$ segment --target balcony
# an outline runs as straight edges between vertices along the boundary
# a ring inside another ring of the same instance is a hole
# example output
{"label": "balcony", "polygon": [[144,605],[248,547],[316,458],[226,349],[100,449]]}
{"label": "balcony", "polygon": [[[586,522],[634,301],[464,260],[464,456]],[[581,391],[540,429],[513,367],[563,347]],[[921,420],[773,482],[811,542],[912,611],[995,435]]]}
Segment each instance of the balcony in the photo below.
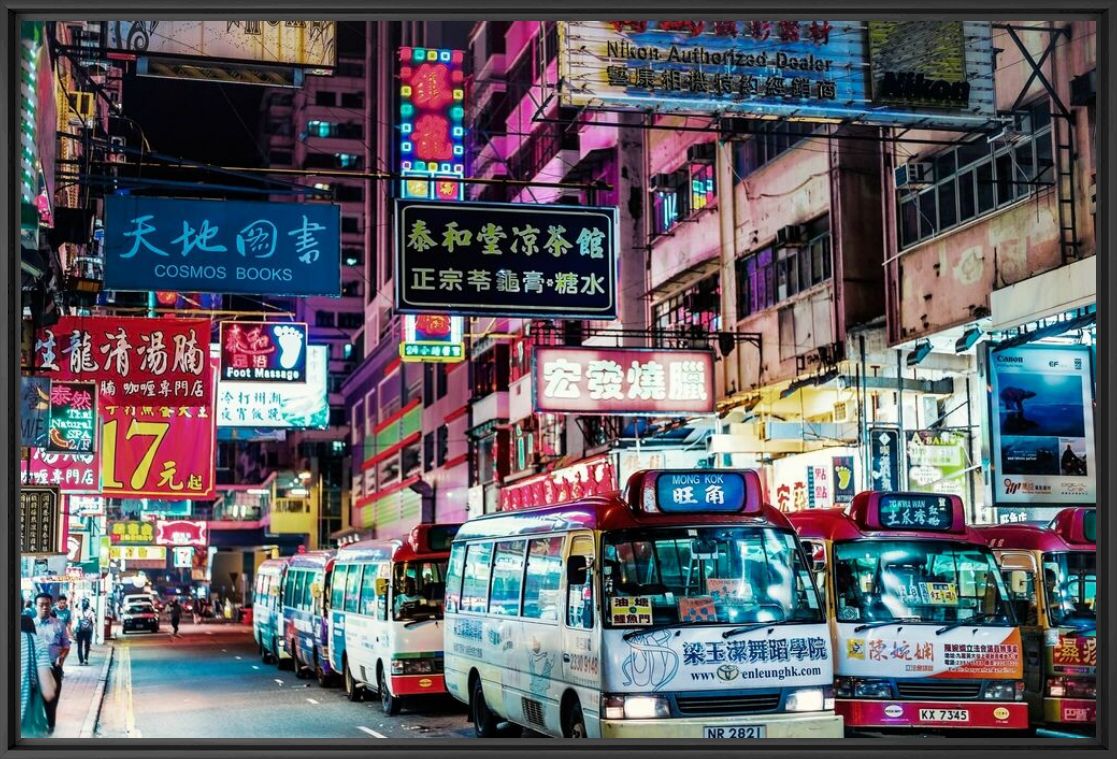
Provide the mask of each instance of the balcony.
{"label": "balcony", "polygon": [[489,394],[474,401],[472,412],[472,422],[474,426],[480,425],[490,421],[507,420],[509,416],[509,393],[505,391],[498,391]]}

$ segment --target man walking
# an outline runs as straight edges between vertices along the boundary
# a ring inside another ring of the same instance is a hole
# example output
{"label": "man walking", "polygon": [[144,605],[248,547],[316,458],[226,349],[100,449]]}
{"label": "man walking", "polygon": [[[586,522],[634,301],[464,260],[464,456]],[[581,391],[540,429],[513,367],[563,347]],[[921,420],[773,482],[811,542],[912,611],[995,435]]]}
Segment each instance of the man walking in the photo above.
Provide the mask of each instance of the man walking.
{"label": "man walking", "polygon": [[54,612],[55,616],[64,626],[68,636],[73,636],[73,611],[69,606],[69,599],[65,594],[58,597]]}
{"label": "man walking", "polygon": [[75,627],[75,637],[77,644],[79,664],[84,666],[89,664],[89,656],[96,623],[96,614],[90,603],[88,598],[83,598]]}
{"label": "man walking", "polygon": [[55,697],[46,703],[48,733],[52,733],[55,726],[57,708],[60,698],[63,675],[63,664],[70,650],[71,642],[64,623],[52,615],[53,599],[49,593],[39,593],[35,599],[38,616],[34,619],[38,640],[47,650],[56,687]]}
{"label": "man walking", "polygon": [[182,609],[177,597],[172,600],[170,607],[170,617],[172,628],[172,637],[179,637],[179,629],[181,618]]}

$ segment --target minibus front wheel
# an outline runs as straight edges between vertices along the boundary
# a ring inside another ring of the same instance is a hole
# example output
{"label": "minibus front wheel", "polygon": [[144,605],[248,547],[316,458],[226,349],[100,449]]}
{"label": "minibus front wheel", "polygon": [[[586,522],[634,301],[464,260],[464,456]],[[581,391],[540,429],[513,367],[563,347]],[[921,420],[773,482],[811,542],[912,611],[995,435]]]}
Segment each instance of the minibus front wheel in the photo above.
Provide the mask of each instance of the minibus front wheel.
{"label": "minibus front wheel", "polygon": [[346,696],[350,702],[358,702],[362,700],[363,692],[362,688],[357,683],[352,674],[347,658],[343,661],[344,679],[344,687]]}
{"label": "minibus front wheel", "polygon": [[487,706],[485,699],[480,675],[475,673],[472,681],[470,701],[470,713],[474,726],[476,737],[481,738],[491,738],[498,736],[497,725],[498,721],[496,716]]}
{"label": "minibus front wheel", "polygon": [[394,696],[391,694],[387,680],[382,665],[378,665],[377,671],[378,679],[378,687],[382,710],[387,716],[395,716],[399,714],[402,706],[402,699]]}
{"label": "minibus front wheel", "polygon": [[569,701],[567,706],[564,710],[563,729],[564,737],[569,738],[578,739],[587,738],[587,733],[583,713],[577,698],[573,697]]}

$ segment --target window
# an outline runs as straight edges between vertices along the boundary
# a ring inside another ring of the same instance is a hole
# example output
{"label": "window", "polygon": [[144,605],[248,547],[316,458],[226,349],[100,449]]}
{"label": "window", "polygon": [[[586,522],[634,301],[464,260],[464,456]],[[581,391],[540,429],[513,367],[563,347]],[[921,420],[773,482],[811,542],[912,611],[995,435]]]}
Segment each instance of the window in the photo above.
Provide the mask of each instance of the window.
{"label": "window", "polygon": [[358,328],[362,326],[364,317],[363,313],[346,312],[338,314],[337,327],[352,329]]}
{"label": "window", "polygon": [[463,543],[452,546],[448,567],[445,594],[445,611],[450,612],[457,612],[460,604],[466,553],[466,547]]}
{"label": "window", "polygon": [[315,93],[315,106],[332,107],[336,106],[336,92],[320,90]]}
{"label": "window", "polygon": [[828,214],[804,226],[802,240],[799,244],[778,249],[769,248],[736,260],[736,271],[738,295],[738,314],[741,318],[764,310],[830,279],[832,275],[832,256]]}
{"label": "window", "polygon": [[301,608],[307,583],[307,572],[300,570],[291,573],[295,576],[291,594],[286,605],[296,608]]}
{"label": "window", "polygon": [[362,186],[348,185],[340,185],[337,189],[335,196],[338,201],[345,202],[356,202],[363,201],[364,197],[364,189]]}
{"label": "window", "polygon": [[721,298],[720,275],[711,275],[687,289],[659,303],[653,305],[653,320],[657,330],[676,332],[696,327],[706,333],[717,332],[720,327],[720,308]]}
{"label": "window", "polygon": [[377,574],[375,566],[371,565],[367,565],[362,577],[358,612],[363,615],[371,616],[375,614],[376,600],[376,580]]}
{"label": "window", "polygon": [[653,193],[652,202],[654,233],[660,235],[669,232],[675,225],[695,212],[711,205],[716,196],[715,187],[715,167],[711,164],[695,164],[680,169],[672,173],[658,176],[656,189]]}
{"label": "window", "polygon": [[292,162],[292,153],[288,151],[273,150],[269,152],[269,163],[272,165],[290,165]]}
{"label": "window", "polygon": [[405,479],[410,477],[419,473],[420,465],[420,445],[417,443],[404,447],[401,453],[401,477]]}
{"label": "window", "polygon": [[490,614],[502,616],[519,616],[520,594],[523,582],[525,540],[499,542],[496,544],[492,572],[492,590],[488,610]]}
{"label": "window", "polygon": [[736,271],[738,290],[738,316],[742,318],[750,314],[762,311],[772,306],[777,302],[776,293],[776,268],[774,264],[773,250],[769,248],[736,260]]}
{"label": "window", "polygon": [[362,248],[350,247],[343,247],[342,250],[343,263],[347,266],[357,266],[361,265],[364,257]]}
{"label": "window", "polygon": [[804,139],[812,134],[817,125],[807,122],[749,121],[752,128],[750,137],[734,144],[734,166],[735,180],[739,182],[783,153],[791,149]]}
{"label": "window", "polygon": [[446,463],[448,451],[448,426],[444,424],[437,429],[436,462],[439,467]]}
{"label": "window", "polygon": [[1048,101],[1042,100],[1018,112],[1014,139],[989,142],[984,136],[924,160],[932,165],[932,186],[917,192],[909,188],[897,188],[899,209],[899,235],[901,247],[907,247],[1042,190],[1055,182],[1050,110]]}
{"label": "window", "polygon": [[364,102],[364,98],[363,93],[342,93],[341,98],[341,107],[346,108],[363,108]]}
{"label": "window", "polygon": [[344,169],[354,169],[361,168],[363,161],[361,157],[354,154],[344,153],[335,153],[336,167]]}
{"label": "window", "polygon": [[337,125],[331,122],[319,120],[310,120],[307,124],[307,133],[309,137],[313,137],[326,138],[335,136]]}
{"label": "window", "polygon": [[434,466],[435,439],[433,432],[427,432],[423,438],[423,468],[425,472],[429,472]]}
{"label": "window", "polygon": [[1035,581],[1035,572],[1028,568],[1006,566],[1002,558],[1002,574],[1006,587],[1009,599],[1013,607],[1018,622],[1025,625],[1038,625],[1037,591]]}
{"label": "window", "polygon": [[473,389],[473,397],[479,399],[495,392],[504,392],[508,390],[510,368],[509,353],[509,346],[504,343],[499,343],[474,360]]}
{"label": "window", "polygon": [[[351,280],[347,282],[343,282],[341,293],[342,297],[360,297],[363,293],[363,283],[359,280]],[[344,314],[341,316],[348,316],[348,314]],[[363,322],[363,316],[362,314],[361,322]]]}
{"label": "window", "polygon": [[334,312],[320,311],[315,311],[315,326],[320,327],[335,327],[336,317]]}
{"label": "window", "polygon": [[465,561],[464,578],[460,601],[461,611],[466,612],[485,613],[488,605],[490,566],[493,550],[493,543],[476,543],[469,546]]}
{"label": "window", "polygon": [[356,612],[358,607],[362,565],[354,565],[349,567],[346,583],[344,606],[345,612]]}
{"label": "window", "polygon": [[302,599],[301,608],[306,611],[315,610],[317,605],[316,590],[319,590],[320,578],[317,573],[307,572]]}
{"label": "window", "polygon": [[1081,629],[1095,627],[1097,607],[1096,598],[1096,552],[1068,552],[1064,553],[1047,553],[1043,554],[1044,578],[1044,589],[1051,626],[1067,626]]}
{"label": "window", "polygon": [[[593,574],[587,571],[586,576],[586,583],[582,585],[570,585],[567,590],[567,618],[566,623],[568,627],[590,629],[594,626]],[[593,538],[578,536],[573,539],[570,555],[592,557],[593,553]]]}
{"label": "window", "polygon": [[445,397],[448,391],[448,369],[445,364],[439,363],[435,367],[436,391],[436,398],[439,399]]}
{"label": "window", "polygon": [[347,578],[347,573],[350,568],[348,564],[335,567],[332,577],[331,582],[332,583],[330,604],[332,609],[342,610],[344,604],[345,593]]}
{"label": "window", "polygon": [[529,544],[523,604],[523,617],[547,621],[557,621],[561,602],[561,587],[563,575],[562,552],[563,540],[560,536],[532,540]]}
{"label": "window", "polygon": [[444,585],[447,563],[439,561],[409,561],[393,565],[393,617],[396,621],[409,620],[439,619],[443,617]]}
{"label": "window", "polygon": [[359,234],[361,232],[360,221],[358,217],[352,216],[343,216],[341,226],[342,232],[347,233]]}
{"label": "window", "polygon": [[363,63],[352,61],[339,61],[334,70],[334,75],[338,77],[343,77],[362,78],[364,75],[364,67]]}

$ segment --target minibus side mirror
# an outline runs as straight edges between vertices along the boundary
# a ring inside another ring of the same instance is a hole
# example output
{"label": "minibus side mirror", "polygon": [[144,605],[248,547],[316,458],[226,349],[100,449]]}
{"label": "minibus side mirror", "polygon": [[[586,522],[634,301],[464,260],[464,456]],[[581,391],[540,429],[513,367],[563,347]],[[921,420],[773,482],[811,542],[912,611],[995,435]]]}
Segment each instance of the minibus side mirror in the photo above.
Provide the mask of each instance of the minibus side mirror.
{"label": "minibus side mirror", "polygon": [[825,546],[821,543],[810,540],[802,540],[801,545],[811,565],[812,570],[816,572],[822,572],[826,567]]}
{"label": "minibus side mirror", "polygon": [[566,577],[568,586],[582,585],[586,584],[588,577],[588,571],[589,563],[587,557],[583,555],[568,556],[566,568]]}

